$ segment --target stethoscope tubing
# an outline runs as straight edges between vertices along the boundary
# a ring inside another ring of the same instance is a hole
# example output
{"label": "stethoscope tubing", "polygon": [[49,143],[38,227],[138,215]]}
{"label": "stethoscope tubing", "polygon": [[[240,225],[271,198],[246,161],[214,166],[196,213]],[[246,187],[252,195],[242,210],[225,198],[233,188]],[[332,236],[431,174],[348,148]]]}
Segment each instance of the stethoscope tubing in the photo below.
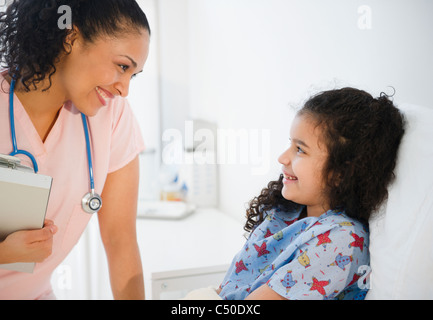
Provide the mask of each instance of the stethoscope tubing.
{"label": "stethoscope tubing", "polygon": [[88,162],[88,167],[90,183],[90,188],[92,192],[93,194],[95,189],[94,183],[93,168],[90,144],[89,132],[88,129],[88,125],[86,116],[82,113],[81,114],[82,120],[85,134],[86,146]]}
{"label": "stethoscope tubing", "polygon": [[[91,151],[91,144],[88,125],[87,117],[81,112],[81,116],[84,130],[86,145],[87,156],[90,185],[91,192],[85,195],[82,200],[82,205],[84,210],[89,213],[94,213],[98,211],[102,206],[102,200],[100,196],[95,193],[95,188],[93,170],[92,156]],[[19,150],[17,144],[15,124],[14,109],[14,95],[16,80],[12,78],[10,89],[9,103],[11,135],[13,148],[13,152],[9,155],[14,156],[20,154],[27,156],[32,162],[34,168],[34,172],[38,174],[39,168],[36,159],[31,153],[24,150]],[[91,204],[93,200],[98,204],[94,209]]]}
{"label": "stethoscope tubing", "polygon": [[38,173],[39,170],[37,162],[34,156],[30,153],[24,150],[19,150],[17,146],[16,131],[15,132],[14,110],[14,92],[15,88],[16,80],[12,80],[11,82],[10,91],[10,99],[9,104],[10,108],[9,113],[10,111],[10,117],[11,135],[13,148],[13,152],[9,155],[14,156],[20,154],[27,156],[32,162],[34,169],[35,173]]}

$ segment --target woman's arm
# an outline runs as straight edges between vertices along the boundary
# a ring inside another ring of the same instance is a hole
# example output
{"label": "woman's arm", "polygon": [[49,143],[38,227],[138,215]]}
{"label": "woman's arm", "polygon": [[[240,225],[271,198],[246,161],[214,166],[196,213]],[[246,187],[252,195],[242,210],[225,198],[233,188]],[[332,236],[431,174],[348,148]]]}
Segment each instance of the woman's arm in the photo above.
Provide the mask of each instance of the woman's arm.
{"label": "woman's arm", "polygon": [[112,291],[115,299],[144,299],[144,284],[141,260],[136,235],[136,220],[138,193],[139,169],[139,162],[138,157],[125,167],[115,172],[108,175],[102,195],[103,203],[103,207],[98,216],[102,240],[106,251],[109,266]]}

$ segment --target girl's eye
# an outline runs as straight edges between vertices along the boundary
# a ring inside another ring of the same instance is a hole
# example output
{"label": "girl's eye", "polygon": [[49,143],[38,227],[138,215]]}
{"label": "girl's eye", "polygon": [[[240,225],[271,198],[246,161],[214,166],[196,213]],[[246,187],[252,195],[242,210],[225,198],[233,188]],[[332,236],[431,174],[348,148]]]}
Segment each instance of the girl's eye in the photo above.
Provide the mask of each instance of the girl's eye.
{"label": "girl's eye", "polygon": [[297,147],[297,152],[300,153],[305,154],[305,152],[301,149],[303,148]]}

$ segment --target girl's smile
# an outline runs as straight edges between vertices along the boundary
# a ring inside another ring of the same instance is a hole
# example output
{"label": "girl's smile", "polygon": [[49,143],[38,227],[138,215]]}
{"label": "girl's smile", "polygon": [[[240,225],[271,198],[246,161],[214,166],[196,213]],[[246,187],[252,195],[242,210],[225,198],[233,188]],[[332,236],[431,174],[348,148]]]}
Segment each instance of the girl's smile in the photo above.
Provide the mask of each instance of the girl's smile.
{"label": "girl's smile", "polygon": [[298,179],[297,177],[288,173],[283,169],[283,177],[284,175],[283,183],[292,183],[297,181]]}
{"label": "girl's smile", "polygon": [[283,166],[282,170],[283,176],[283,185],[282,194],[285,199],[290,200],[296,203],[307,206],[307,212],[309,216],[316,216],[320,215],[329,209],[328,200],[324,193],[324,189],[323,168],[328,156],[327,150],[321,139],[322,131],[316,124],[312,118],[305,115],[295,117],[291,130],[291,147],[280,156],[279,161]]}

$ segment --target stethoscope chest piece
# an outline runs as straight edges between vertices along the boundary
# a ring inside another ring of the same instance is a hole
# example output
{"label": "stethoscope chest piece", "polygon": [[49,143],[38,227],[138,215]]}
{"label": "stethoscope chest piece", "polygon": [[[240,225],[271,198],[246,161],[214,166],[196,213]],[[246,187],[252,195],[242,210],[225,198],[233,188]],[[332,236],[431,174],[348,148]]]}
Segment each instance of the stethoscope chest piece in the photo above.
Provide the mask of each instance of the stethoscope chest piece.
{"label": "stethoscope chest piece", "polygon": [[93,192],[89,193],[88,193],[83,197],[82,202],[82,209],[86,212],[90,214],[93,214],[98,212],[102,207],[102,201],[101,197],[97,194]]}

